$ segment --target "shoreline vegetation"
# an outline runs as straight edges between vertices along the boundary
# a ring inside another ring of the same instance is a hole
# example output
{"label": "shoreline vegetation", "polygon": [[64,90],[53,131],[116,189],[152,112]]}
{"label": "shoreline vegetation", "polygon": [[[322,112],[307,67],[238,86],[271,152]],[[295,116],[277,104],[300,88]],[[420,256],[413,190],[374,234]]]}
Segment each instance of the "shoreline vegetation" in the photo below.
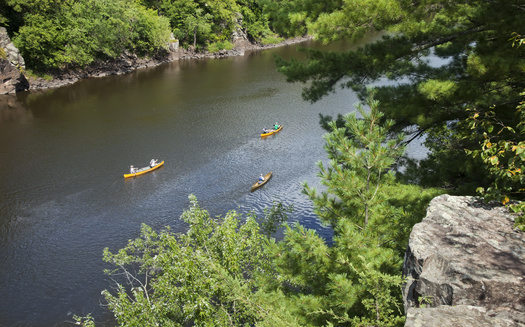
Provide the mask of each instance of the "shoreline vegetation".
{"label": "shoreline vegetation", "polygon": [[246,51],[254,51],[263,50],[300,43],[314,39],[310,36],[303,36],[286,39],[278,43],[270,44],[257,44],[244,40],[240,42],[231,50],[221,50],[212,53],[208,52],[197,52],[190,49],[179,48],[179,47],[170,48],[167,54],[161,56],[141,58],[135,54],[126,53],[113,60],[107,61],[98,61],[91,64],[83,69],[78,69],[58,72],[55,74],[50,74],[45,77],[35,76],[26,76],[30,86],[28,91],[35,90],[41,90],[60,87],[72,84],[83,79],[103,77],[113,75],[120,75],[130,73],[138,69],[155,67],[160,65],[178,60],[197,59],[217,59],[235,56],[243,56]]}
{"label": "shoreline vegetation", "polygon": [[[217,58],[243,55],[246,50],[263,49],[302,41],[308,39],[307,35],[315,35],[315,29],[309,30],[310,22],[315,22],[322,11],[317,10],[311,14],[305,11],[304,5],[300,3],[284,6],[263,0],[259,1],[229,1],[221,0],[209,2],[201,1],[144,0],[132,1],[125,0],[103,1],[94,0],[78,1],[49,1],[9,0],[0,9],[0,47],[8,51],[0,54],[4,65],[7,58],[15,68],[5,87],[7,93],[25,90],[52,88],[70,84],[82,79],[128,73],[140,68],[151,67],[179,59],[196,58]],[[25,76],[16,75],[16,70],[22,71]]]}

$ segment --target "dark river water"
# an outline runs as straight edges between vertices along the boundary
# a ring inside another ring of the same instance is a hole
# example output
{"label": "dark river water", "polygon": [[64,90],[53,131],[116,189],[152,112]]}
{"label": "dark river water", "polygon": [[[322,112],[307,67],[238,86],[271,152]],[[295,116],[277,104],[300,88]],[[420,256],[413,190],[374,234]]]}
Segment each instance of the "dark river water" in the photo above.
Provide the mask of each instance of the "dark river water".
{"label": "dark river water", "polygon": [[[102,252],[105,246],[114,252],[139,235],[141,224],[145,223],[158,230],[168,225],[175,231],[185,232],[179,217],[189,204],[188,195],[194,193],[201,205],[215,217],[233,209],[246,213],[252,211],[259,215],[276,200],[295,207],[290,219],[316,229],[325,237],[331,236],[312,213],[311,202],[301,193],[303,181],[318,185],[316,162],[325,158],[323,132],[319,125],[319,113],[334,115],[353,111],[357,99],[351,91],[341,91],[315,104],[301,100],[301,85],[286,83],[284,77],[275,70],[274,56],[297,56],[296,45],[272,49],[249,52],[245,56],[208,60],[184,60],[123,75],[81,81],[69,86],[44,92],[25,93],[0,99],[0,155],[0,326],[67,326],[73,321],[72,316],[91,313],[99,326],[111,324],[110,314],[101,304],[104,300],[99,292],[112,286],[102,270],[109,267],[102,261]],[[133,179],[123,179],[130,165],[145,167],[152,157],[165,161],[165,165],[156,171]],[[253,193],[249,190],[259,174],[270,172],[275,173],[269,183]],[[259,137],[262,127],[269,127],[276,122],[284,124],[283,131],[264,140]]]}

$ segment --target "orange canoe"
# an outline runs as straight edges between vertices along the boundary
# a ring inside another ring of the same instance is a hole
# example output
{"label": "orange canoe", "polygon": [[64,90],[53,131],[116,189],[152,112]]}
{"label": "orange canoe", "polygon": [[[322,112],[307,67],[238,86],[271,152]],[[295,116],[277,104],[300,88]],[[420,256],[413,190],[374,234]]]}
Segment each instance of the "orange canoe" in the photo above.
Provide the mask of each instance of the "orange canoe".
{"label": "orange canoe", "polygon": [[255,191],[255,190],[263,185],[268,182],[268,181],[271,177],[272,176],[272,172],[268,173],[269,174],[264,175],[264,181],[257,181],[251,188],[251,192]]}
{"label": "orange canoe", "polygon": [[264,138],[272,135],[280,131],[283,127],[282,123],[277,130],[273,130],[268,133],[263,133],[261,134],[261,138]]}
{"label": "orange canoe", "polygon": [[137,169],[135,173],[131,174],[132,173],[124,174],[124,178],[129,178],[141,175],[152,171],[160,167],[164,164],[164,161],[163,161],[152,167],[149,167],[149,166],[139,169]]}

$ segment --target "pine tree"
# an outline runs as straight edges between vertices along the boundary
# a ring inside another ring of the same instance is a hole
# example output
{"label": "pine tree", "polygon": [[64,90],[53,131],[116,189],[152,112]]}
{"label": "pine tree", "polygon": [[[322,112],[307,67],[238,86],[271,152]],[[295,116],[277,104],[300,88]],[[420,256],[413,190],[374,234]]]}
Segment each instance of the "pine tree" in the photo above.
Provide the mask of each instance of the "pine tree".
{"label": "pine tree", "polygon": [[333,229],[334,235],[330,245],[315,232],[298,224],[287,227],[285,239],[272,247],[278,272],[285,279],[288,292],[296,299],[293,304],[304,318],[303,324],[320,325],[343,325],[351,323],[355,325],[398,326],[404,322],[400,301],[399,286],[402,282],[400,267],[402,259],[397,247],[392,244],[397,232],[395,208],[385,196],[385,187],[396,187],[393,176],[389,171],[395,160],[403,153],[402,136],[387,140],[388,131],[393,125],[392,121],[381,121],[382,114],[379,110],[379,103],[370,91],[366,109],[362,104],[356,105],[361,118],[352,113],[345,116],[345,127],[339,128],[331,121],[332,131],[325,136],[327,153],[330,160],[328,167],[319,163],[321,181],[325,190],[321,192],[304,184],[304,191],[314,203],[315,211],[323,222],[329,224]]}
{"label": "pine tree", "polygon": [[374,91],[370,91],[367,103],[370,111],[366,111],[362,104],[355,106],[363,118],[359,118],[353,113],[348,114],[344,117],[345,127],[337,128],[335,121],[329,124],[332,132],[325,136],[325,146],[330,162],[329,167],[324,167],[323,162],[317,162],[320,169],[319,175],[327,190],[318,195],[316,190],[305,184],[305,192],[315,204],[317,214],[326,222],[336,224],[333,220],[339,217],[348,217],[364,230],[368,227],[371,207],[381,201],[379,190],[382,184],[392,182],[393,175],[388,170],[404,152],[403,137],[400,133],[394,139],[387,140],[388,133],[394,124],[392,120],[382,121],[383,113],[379,111],[379,102],[374,99]]}
{"label": "pine tree", "polygon": [[419,166],[418,182],[438,186],[447,186],[473,194],[476,187],[490,184],[486,171],[479,169],[481,162],[466,155],[464,149],[476,149],[482,136],[472,132],[465,120],[469,117],[468,109],[474,108],[482,113],[494,110],[497,117],[507,126],[516,127],[520,120],[513,113],[520,100],[520,94],[525,87],[525,73],[522,68],[525,64],[524,48],[515,49],[509,41],[522,27],[525,16],[525,7],[522,2],[511,0],[489,1],[453,1],[409,2],[397,0],[360,1],[344,1],[339,9],[321,16],[316,23],[311,25],[311,33],[324,40],[344,39],[359,39],[371,31],[382,31],[383,37],[378,41],[347,52],[330,52],[306,50],[308,61],[279,61],[278,65],[289,81],[305,83],[304,99],[316,101],[334,91],[338,85],[358,91],[362,99],[366,97],[365,86],[386,78],[392,82],[378,85],[376,98],[381,102],[385,118],[396,120],[396,130],[408,133],[415,137],[426,135],[426,145],[432,152],[426,161]]}

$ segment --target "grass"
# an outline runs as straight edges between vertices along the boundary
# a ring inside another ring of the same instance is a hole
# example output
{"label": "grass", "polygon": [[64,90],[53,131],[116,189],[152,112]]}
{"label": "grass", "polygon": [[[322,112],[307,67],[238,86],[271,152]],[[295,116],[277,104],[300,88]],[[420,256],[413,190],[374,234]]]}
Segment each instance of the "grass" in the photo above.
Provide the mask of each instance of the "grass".
{"label": "grass", "polygon": [[267,36],[269,37],[262,38],[261,41],[262,44],[277,44],[285,40],[284,38],[275,36]]}
{"label": "grass", "polygon": [[54,78],[50,75],[43,73],[37,73],[31,70],[27,69],[23,71],[27,78],[41,78],[47,81],[49,81],[53,79]]}
{"label": "grass", "polygon": [[208,45],[208,50],[210,53],[214,53],[223,50],[231,50],[235,47],[234,46],[231,42],[227,41],[219,41],[221,42],[212,43]]}

